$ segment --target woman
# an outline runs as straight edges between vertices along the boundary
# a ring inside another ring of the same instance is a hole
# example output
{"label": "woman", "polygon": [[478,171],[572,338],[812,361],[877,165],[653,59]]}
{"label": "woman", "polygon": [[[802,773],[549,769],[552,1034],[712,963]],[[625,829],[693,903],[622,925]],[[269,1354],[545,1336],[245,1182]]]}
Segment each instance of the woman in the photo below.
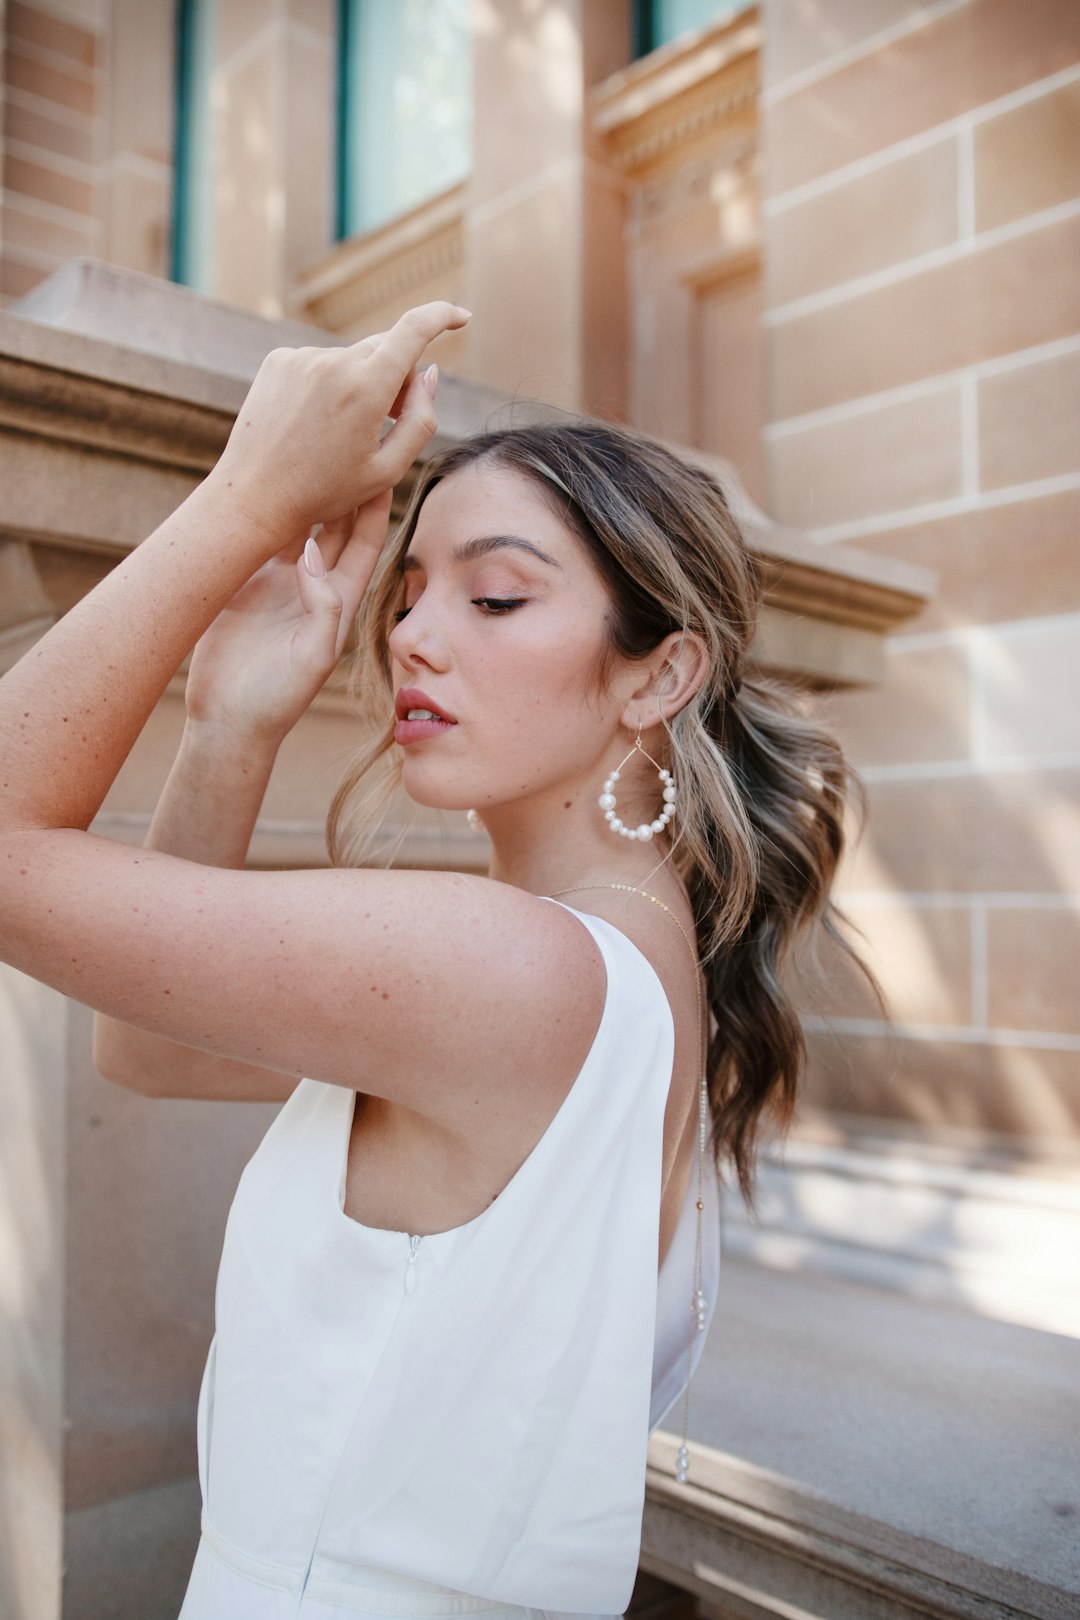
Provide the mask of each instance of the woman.
{"label": "woman", "polygon": [[[203,1529],[182,1620],[296,1615],[621,1614],[634,1586],[649,1431],[683,1395],[679,1479],[686,1479],[689,1383],[715,1305],[721,1157],[751,1198],[754,1140],[765,1114],[786,1125],[803,1054],[799,1022],[776,977],[797,930],[816,919],[834,932],[829,898],[850,777],[837,747],[777,685],[744,675],[760,585],[718,485],[650,441],[595,422],[482,436],[428,463],[397,540],[385,548],[390,492],[433,432],[436,368],[415,369],[429,343],[469,312],[434,302],[348,349],[274,351],[261,366],[218,464],[199,489],[0,681],[6,767],[0,787],[0,931],[7,961],[96,1009],[95,1061],[122,1084],[158,1068],[162,1095],[286,1101],[241,1178],[226,1229],[198,1424]],[[330,871],[240,871],[276,748],[334,668],[361,611],[359,690],[379,725],[330,809]],[[186,737],[143,851],[86,831],[166,684],[192,647]],[[490,876],[358,868],[396,776],[414,801],[479,817],[493,840]]]}

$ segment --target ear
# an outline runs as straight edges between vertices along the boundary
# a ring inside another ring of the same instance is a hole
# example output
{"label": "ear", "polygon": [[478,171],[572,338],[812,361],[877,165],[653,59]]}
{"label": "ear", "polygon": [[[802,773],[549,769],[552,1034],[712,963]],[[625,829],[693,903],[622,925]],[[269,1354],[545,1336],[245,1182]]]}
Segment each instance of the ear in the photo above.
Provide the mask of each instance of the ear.
{"label": "ear", "polygon": [[704,639],[693,630],[671,632],[637,667],[643,677],[630,696],[623,711],[622,721],[634,733],[639,725],[644,732],[664,719],[669,720],[686,705],[706,680],[709,666],[709,653]]}

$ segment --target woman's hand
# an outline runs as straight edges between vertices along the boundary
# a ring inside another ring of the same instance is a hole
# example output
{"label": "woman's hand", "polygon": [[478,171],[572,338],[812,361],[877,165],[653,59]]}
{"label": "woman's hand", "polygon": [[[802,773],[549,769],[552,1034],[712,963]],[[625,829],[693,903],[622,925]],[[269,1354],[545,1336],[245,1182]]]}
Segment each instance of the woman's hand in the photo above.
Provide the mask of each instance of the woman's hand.
{"label": "woman's hand", "polygon": [[392,492],[388,488],[360,507],[323,526],[317,544],[326,572],[321,579],[311,575],[304,559],[306,530],[261,566],[234,596],[194,646],[187,680],[186,701],[188,719],[242,742],[277,745],[301,717],[336,666],[386,537]]}
{"label": "woman's hand", "polygon": [[[340,519],[399,481],[434,432],[436,422],[432,395],[414,368],[429,344],[446,330],[463,326],[470,313],[443,300],[408,309],[390,329],[343,348],[284,348],[272,350],[262,362],[211,478],[230,490],[230,497],[248,519],[272,537],[309,531],[314,522]],[[380,438],[387,416],[395,419],[391,430]]]}

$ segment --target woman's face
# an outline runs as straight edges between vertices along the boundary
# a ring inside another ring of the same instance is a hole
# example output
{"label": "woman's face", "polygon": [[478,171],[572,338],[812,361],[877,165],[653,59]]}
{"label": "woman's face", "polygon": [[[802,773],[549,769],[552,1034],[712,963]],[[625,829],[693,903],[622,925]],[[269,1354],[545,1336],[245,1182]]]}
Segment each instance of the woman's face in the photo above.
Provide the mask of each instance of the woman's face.
{"label": "woman's face", "polygon": [[607,752],[621,712],[622,698],[596,698],[591,683],[604,640],[608,592],[582,546],[529,478],[504,466],[479,462],[465,465],[439,482],[424,501],[403,565],[406,609],[388,638],[397,708],[435,706],[454,721],[453,725],[423,726],[398,719],[395,739],[403,754],[403,785],[417,803],[449,809],[494,807],[529,795],[595,785],[597,761]]}

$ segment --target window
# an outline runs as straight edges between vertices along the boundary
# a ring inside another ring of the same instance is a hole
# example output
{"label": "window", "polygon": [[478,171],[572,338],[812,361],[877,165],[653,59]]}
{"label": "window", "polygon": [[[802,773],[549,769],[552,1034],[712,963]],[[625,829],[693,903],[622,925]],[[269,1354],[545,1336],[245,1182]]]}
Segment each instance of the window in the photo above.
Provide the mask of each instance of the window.
{"label": "window", "polygon": [[209,96],[215,33],[215,0],[176,0],[176,106],[171,279],[202,291],[210,291],[211,269],[212,188]]}
{"label": "window", "polygon": [[700,29],[746,9],[755,0],[731,0],[726,4],[711,0],[634,0],[634,57],[641,57],[688,32]]}
{"label": "window", "polygon": [[469,27],[470,0],[339,0],[339,34],[337,235],[339,239],[373,229],[463,179],[470,171],[472,147],[472,44]]}

